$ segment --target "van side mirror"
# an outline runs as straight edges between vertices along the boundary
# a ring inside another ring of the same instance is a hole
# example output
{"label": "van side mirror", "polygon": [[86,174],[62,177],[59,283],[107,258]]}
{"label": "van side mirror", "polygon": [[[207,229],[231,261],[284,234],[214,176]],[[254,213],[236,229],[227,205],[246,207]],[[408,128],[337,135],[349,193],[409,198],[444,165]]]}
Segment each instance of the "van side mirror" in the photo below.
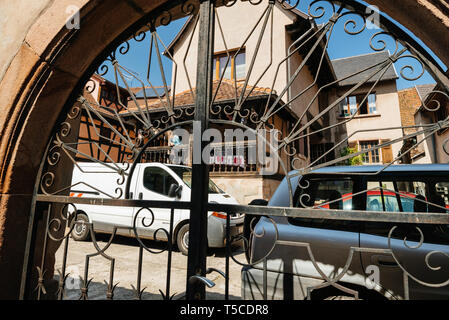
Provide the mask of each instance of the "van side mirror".
{"label": "van side mirror", "polygon": [[181,198],[182,185],[179,185],[175,183],[172,183],[170,186],[168,194],[168,197],[173,198]]}
{"label": "van side mirror", "polygon": [[268,205],[268,201],[264,199],[255,199],[253,200],[249,203],[247,204],[249,205],[266,206]]}

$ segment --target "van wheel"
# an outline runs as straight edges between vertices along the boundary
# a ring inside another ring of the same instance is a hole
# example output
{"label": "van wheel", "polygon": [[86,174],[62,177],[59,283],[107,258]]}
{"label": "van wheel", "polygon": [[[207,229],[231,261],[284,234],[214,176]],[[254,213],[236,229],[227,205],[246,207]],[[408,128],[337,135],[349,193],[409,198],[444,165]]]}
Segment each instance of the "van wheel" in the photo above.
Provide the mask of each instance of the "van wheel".
{"label": "van wheel", "polygon": [[76,223],[71,233],[73,239],[77,241],[85,241],[89,239],[90,237],[90,233],[89,224],[88,226],[89,221],[88,217],[84,214],[78,214],[77,217],[77,222],[85,222],[85,224]]}
{"label": "van wheel", "polygon": [[188,254],[188,250],[189,230],[189,224],[184,224],[180,229],[177,234],[177,246],[180,251],[182,254],[187,256]]}

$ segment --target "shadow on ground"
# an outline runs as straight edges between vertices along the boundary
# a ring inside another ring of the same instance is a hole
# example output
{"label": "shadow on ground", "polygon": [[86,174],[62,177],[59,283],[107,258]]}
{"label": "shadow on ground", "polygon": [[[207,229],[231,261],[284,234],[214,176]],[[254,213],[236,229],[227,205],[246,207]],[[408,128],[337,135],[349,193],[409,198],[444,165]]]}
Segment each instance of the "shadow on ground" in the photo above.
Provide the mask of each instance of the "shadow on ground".
{"label": "shadow on ground", "polygon": [[[145,292],[145,288],[142,288],[143,292],[141,292],[140,297],[136,290],[132,288],[128,288],[117,286],[114,290],[112,298],[114,300],[164,300],[165,292],[153,293]],[[95,282],[91,282],[88,287],[87,296],[83,297],[89,300],[107,300],[108,285],[105,283]],[[79,288],[75,289],[67,289],[62,300],[79,300],[82,296],[82,290]],[[224,293],[210,292],[206,292],[206,300],[224,300],[225,297]],[[174,292],[169,294],[172,300],[185,300],[185,292],[178,293]],[[229,300],[241,300],[241,297],[237,296],[229,295]],[[59,282],[59,276],[56,275],[54,279]]]}
{"label": "shadow on ground", "polygon": [[[168,250],[168,243],[165,241],[161,241],[142,239],[141,240],[143,244],[150,249],[158,251],[163,251]],[[115,235],[112,243],[121,245],[132,246],[138,248],[140,244],[138,240],[132,237],[128,237],[119,235]],[[226,248],[208,248],[207,253],[208,256],[213,256],[221,258],[226,258]],[[107,234],[96,234],[95,236],[97,242],[102,242],[106,243],[110,241],[111,235]],[[232,245],[232,254],[235,255],[243,252],[241,243],[236,243],[238,244]],[[173,252],[180,252],[175,244],[172,247]]]}

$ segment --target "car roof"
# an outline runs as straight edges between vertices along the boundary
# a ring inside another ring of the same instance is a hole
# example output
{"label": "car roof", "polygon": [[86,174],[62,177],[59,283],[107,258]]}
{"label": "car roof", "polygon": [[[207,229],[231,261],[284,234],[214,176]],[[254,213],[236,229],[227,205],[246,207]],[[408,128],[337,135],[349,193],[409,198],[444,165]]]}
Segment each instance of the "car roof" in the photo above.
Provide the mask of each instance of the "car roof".
{"label": "car roof", "polygon": [[[428,172],[449,172],[449,164],[402,164],[400,165],[391,165],[387,167],[384,165],[372,165],[350,166],[333,166],[325,167],[313,170],[306,174],[321,174],[344,173],[373,173],[377,172],[381,170],[384,172],[408,172],[413,171],[430,173]],[[289,173],[289,175],[294,174],[299,172],[299,170],[296,170]]]}

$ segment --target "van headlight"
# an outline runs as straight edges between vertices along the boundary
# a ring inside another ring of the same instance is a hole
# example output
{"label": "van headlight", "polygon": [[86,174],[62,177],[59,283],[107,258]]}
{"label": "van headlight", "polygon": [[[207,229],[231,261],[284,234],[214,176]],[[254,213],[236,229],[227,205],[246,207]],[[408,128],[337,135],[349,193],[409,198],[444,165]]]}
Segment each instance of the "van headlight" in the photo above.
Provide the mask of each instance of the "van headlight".
{"label": "van headlight", "polygon": [[227,214],[222,212],[221,213],[219,212],[214,212],[213,211],[212,216],[214,216],[221,219],[227,219]]}

